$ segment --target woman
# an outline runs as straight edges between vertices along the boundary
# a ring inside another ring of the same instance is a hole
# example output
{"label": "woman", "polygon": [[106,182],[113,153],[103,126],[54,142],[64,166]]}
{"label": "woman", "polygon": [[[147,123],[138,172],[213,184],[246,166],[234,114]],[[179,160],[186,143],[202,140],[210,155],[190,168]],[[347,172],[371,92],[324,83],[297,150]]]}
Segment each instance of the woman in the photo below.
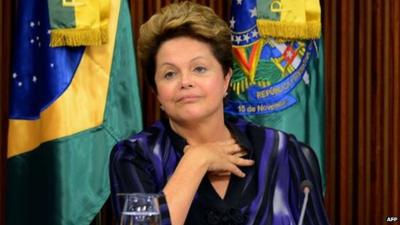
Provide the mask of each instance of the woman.
{"label": "woman", "polygon": [[181,225],[186,224],[296,224],[299,219],[301,205],[304,197],[299,191],[300,181],[309,180],[315,187],[312,191],[305,218],[305,224],[327,224],[326,214],[323,207],[323,198],[318,166],[314,153],[304,145],[296,141],[293,136],[271,129],[260,127],[241,120],[224,118],[223,100],[226,95],[232,72],[231,67],[232,61],[230,31],[226,24],[210,8],[189,2],[168,5],[142,26],[138,43],[139,56],[146,70],[147,78],[168,118],[158,122],[129,139],[122,141],[115,146],[111,155],[110,170],[112,198],[115,211],[119,215],[121,207],[117,199],[117,194],[131,192],[161,193],[165,198],[165,206],[161,207],[163,224]]}

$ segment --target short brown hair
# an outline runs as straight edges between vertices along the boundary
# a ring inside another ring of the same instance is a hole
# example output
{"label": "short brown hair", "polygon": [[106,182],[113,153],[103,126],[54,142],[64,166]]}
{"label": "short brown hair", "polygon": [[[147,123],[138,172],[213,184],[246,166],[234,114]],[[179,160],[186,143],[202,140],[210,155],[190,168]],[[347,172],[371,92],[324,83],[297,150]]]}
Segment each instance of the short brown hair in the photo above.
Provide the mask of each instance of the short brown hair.
{"label": "short brown hair", "polygon": [[174,38],[183,36],[192,38],[210,45],[213,54],[221,65],[225,76],[232,66],[231,41],[231,33],[227,24],[221,18],[217,16],[211,8],[191,2],[183,2],[171,4],[161,9],[161,12],[154,15],[145,23],[140,28],[140,33],[138,41],[138,53],[145,71],[147,80],[152,88],[156,91],[155,78],[155,65],[156,67],[155,57],[162,43],[166,41]]}

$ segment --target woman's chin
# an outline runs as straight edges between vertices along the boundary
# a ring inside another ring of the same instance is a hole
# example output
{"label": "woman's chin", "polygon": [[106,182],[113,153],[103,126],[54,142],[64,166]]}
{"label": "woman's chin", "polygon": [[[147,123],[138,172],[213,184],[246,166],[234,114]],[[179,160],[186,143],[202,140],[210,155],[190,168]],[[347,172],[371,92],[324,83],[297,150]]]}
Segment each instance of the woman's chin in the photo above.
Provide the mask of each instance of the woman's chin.
{"label": "woman's chin", "polygon": [[169,115],[169,117],[173,120],[186,123],[189,123],[201,121],[206,118],[210,116],[210,115],[205,113],[204,111],[200,112],[196,111],[187,111],[189,112],[182,113],[175,115]]}
{"label": "woman's chin", "polygon": [[191,123],[204,121],[206,119],[214,117],[214,116],[219,117],[220,112],[223,116],[223,108],[215,107],[210,107],[210,105],[207,106],[203,105],[193,105],[190,107],[178,108],[174,108],[176,109],[171,111],[167,110],[166,112],[170,119],[171,119],[177,122]]}

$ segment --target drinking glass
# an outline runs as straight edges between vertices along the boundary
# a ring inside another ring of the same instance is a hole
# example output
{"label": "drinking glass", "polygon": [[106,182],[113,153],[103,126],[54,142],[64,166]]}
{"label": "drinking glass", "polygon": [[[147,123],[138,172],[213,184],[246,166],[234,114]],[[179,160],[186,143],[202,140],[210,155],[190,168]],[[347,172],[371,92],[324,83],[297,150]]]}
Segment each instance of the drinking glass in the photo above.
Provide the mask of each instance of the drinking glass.
{"label": "drinking glass", "polygon": [[130,194],[121,194],[119,195],[123,204],[122,203],[122,208],[120,221],[120,225],[161,225],[161,219],[159,207],[159,203],[158,199],[159,195],[155,194],[137,193]]}

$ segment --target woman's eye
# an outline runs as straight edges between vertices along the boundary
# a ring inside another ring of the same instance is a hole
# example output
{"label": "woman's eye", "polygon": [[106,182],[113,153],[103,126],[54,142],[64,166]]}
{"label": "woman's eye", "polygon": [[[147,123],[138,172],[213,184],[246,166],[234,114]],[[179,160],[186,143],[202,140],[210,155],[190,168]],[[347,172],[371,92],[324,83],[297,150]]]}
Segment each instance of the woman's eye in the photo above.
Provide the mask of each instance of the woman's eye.
{"label": "woman's eye", "polygon": [[203,73],[207,71],[208,70],[204,67],[202,66],[198,66],[196,67],[195,67],[194,71],[198,73]]}
{"label": "woman's eye", "polygon": [[164,78],[168,79],[172,79],[176,74],[176,73],[172,71],[168,71],[170,72],[166,72],[164,75]]}

